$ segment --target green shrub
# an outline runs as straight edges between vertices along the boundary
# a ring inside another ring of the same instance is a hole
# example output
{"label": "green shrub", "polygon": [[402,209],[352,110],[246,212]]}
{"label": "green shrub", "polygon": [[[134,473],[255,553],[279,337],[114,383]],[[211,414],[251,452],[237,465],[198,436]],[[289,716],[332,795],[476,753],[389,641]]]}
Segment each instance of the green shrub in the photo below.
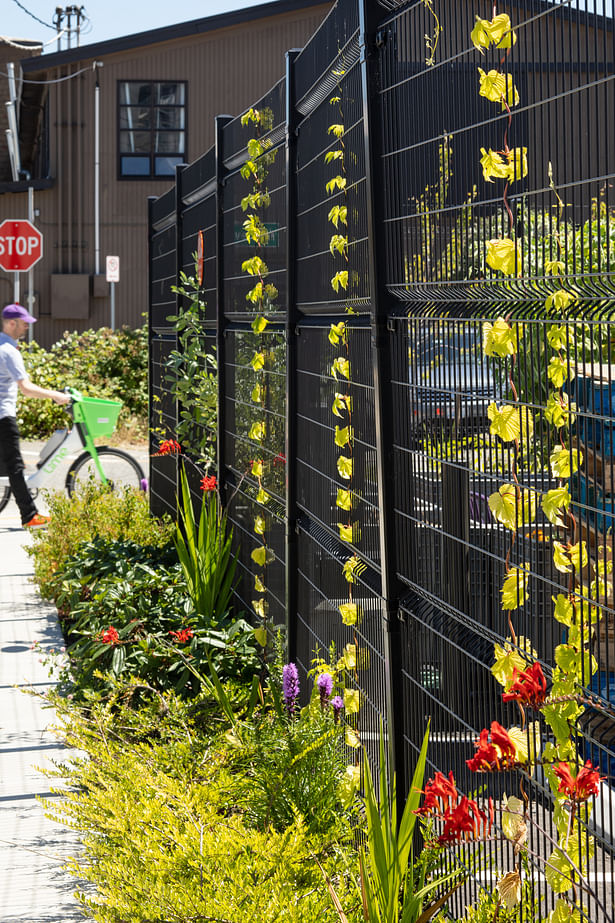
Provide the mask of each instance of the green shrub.
{"label": "green shrub", "polygon": [[[47,351],[34,341],[22,344],[21,353],[27,370],[33,382],[42,387],[60,390],[71,385],[89,396],[122,400],[123,405],[117,428],[126,435],[144,438],[147,432],[147,361],[148,351],[146,326],[135,330],[126,327],[116,332],[108,328],[67,333]],[[19,396],[17,412],[22,438],[29,439],[48,438],[54,430],[67,426],[67,418],[63,409],[52,402],[27,399]]]}
{"label": "green shrub", "polygon": [[224,792],[227,783],[229,746],[224,737],[225,726],[205,695],[195,703],[183,704],[172,696],[158,696],[136,715],[123,704],[131,690],[125,690],[111,708],[95,704],[81,710],[65,700],[56,700],[66,744],[78,753],[60,774],[70,785],[64,797],[47,803],[47,811],[78,831],[85,851],[69,863],[74,875],[94,885],[95,893],[78,895],[88,916],[99,923],[159,923],[164,920],[179,923],[213,920],[243,923],[248,920],[282,923],[333,923],[340,920],[331,900],[323,873],[330,879],[351,923],[360,920],[360,904],[347,868],[355,853],[335,845],[333,836],[310,837],[300,819],[281,832],[246,827],[240,810],[228,806]]}
{"label": "green shrub", "polygon": [[62,569],[67,558],[75,553],[81,544],[99,536],[110,539],[128,539],[144,546],[162,547],[170,540],[174,527],[172,523],[156,520],[150,515],[147,496],[141,492],[133,491],[114,493],[106,487],[91,482],[73,499],[61,493],[50,494],[49,501],[51,520],[48,529],[33,534],[33,543],[27,550],[34,560],[34,578],[44,599],[55,599],[59,587],[57,572]]}

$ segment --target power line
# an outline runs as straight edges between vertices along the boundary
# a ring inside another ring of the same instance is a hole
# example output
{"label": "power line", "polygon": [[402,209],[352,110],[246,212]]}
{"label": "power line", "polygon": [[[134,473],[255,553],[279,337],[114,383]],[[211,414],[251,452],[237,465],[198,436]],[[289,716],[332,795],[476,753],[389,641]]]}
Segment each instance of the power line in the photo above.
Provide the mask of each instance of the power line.
{"label": "power line", "polygon": [[[75,72],[56,79],[44,80],[32,80],[24,78],[20,78],[20,83],[29,84],[49,85],[63,82],[74,78],[84,73],[84,72],[93,70],[93,66],[101,66],[98,62],[94,62],[94,65],[85,67]],[[9,76],[5,71],[0,72],[0,76],[7,77]]]}
{"label": "power line", "polygon": [[39,23],[51,29],[55,29],[55,26],[48,23],[39,18],[19,2],[19,0],[13,0],[20,9]]}

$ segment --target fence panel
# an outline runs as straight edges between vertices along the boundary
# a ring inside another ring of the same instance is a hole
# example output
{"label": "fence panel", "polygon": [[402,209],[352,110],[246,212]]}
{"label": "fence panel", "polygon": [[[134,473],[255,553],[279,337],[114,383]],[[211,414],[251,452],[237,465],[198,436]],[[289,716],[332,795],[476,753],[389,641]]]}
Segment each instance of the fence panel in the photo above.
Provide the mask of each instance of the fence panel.
{"label": "fence panel", "polygon": [[[176,206],[171,193],[151,205],[152,395],[166,401],[165,426],[178,425],[158,371],[173,347],[161,319],[169,304],[175,245],[186,272],[202,232],[204,259],[202,337],[205,344],[217,337],[218,379],[218,475],[239,548],[237,606],[258,624],[284,625],[305,686],[313,657],[331,649],[355,656],[348,683],[360,693],[361,709],[353,723],[375,767],[380,722],[405,795],[428,718],[431,722],[429,771],[453,771],[460,793],[473,792],[486,778],[497,809],[518,784],[510,772],[477,776],[467,765],[480,732],[495,720],[507,728],[520,723],[517,705],[504,702],[494,666],[516,650],[517,665],[537,660],[550,685],[579,637],[578,678],[584,701],[571,720],[578,764],[589,758],[603,776],[592,814],[584,819],[574,858],[587,869],[588,885],[566,895],[583,920],[612,922],[615,808],[615,623],[612,570],[615,481],[615,359],[612,330],[615,260],[613,196],[615,55],[612,0],[592,11],[576,0],[562,6],[531,0],[509,8],[515,40],[480,54],[470,39],[477,17],[492,17],[492,7],[390,0],[339,0],[305,49],[288,55],[286,76],[242,118],[220,118],[217,147],[177,175],[180,194],[175,226],[163,220]],[[528,919],[547,918],[555,903],[543,869],[557,839],[547,765],[520,772],[529,815],[528,860],[534,902]],[[457,855],[470,874],[451,905],[454,916],[515,863],[512,847],[499,833],[481,849],[461,846]],[[527,746],[554,741],[548,721],[527,712]],[[174,476],[174,460],[159,459],[152,468],[155,500]],[[503,610],[503,583],[511,575],[528,600]],[[245,216],[256,211],[265,231],[258,240],[246,240]],[[555,490],[571,499],[559,516],[548,506]],[[254,288],[257,281],[273,286],[264,302]],[[573,599],[579,622],[571,622],[565,600]],[[489,90],[498,70],[504,74],[500,92]]]}

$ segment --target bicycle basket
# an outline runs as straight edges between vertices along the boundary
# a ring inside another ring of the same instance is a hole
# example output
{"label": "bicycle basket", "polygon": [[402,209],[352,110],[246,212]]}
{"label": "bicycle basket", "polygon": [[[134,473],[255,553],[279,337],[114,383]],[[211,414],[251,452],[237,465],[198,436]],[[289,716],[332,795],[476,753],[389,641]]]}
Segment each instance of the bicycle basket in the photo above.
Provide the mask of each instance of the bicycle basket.
{"label": "bicycle basket", "polygon": [[73,413],[75,422],[85,424],[92,437],[99,437],[111,435],[114,431],[118,416],[122,406],[122,401],[109,400],[83,397],[79,401],[75,401],[73,405]]}

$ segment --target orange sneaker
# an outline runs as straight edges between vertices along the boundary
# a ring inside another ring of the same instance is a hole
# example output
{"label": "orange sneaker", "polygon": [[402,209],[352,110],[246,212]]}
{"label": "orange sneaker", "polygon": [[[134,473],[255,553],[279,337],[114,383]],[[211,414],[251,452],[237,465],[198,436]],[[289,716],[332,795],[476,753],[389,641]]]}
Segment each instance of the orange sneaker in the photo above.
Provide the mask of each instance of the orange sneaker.
{"label": "orange sneaker", "polygon": [[51,517],[42,515],[37,513],[33,516],[31,520],[23,524],[23,528],[30,529],[35,529],[47,526],[51,520]]}

